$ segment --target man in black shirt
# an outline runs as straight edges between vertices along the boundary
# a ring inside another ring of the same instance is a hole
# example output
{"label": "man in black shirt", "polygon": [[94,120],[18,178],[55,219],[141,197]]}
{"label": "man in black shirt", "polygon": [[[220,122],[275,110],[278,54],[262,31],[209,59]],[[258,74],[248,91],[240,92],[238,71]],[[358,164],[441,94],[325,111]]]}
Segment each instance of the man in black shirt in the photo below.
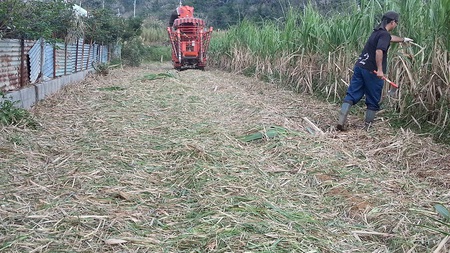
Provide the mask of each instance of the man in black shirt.
{"label": "man in black shirt", "polygon": [[342,131],[346,130],[345,127],[346,120],[351,106],[359,102],[364,95],[366,96],[366,104],[367,108],[365,118],[365,126],[367,130],[374,120],[376,111],[380,109],[379,104],[381,97],[384,82],[383,80],[387,67],[387,53],[391,42],[399,43],[400,42],[411,42],[412,40],[408,38],[403,38],[390,34],[390,31],[397,27],[399,19],[399,14],[393,11],[389,11],[383,15],[381,23],[374,29],[356,63],[354,67],[354,73],[352,78],[342,105],[337,126],[338,130]]}
{"label": "man in black shirt", "polygon": [[179,17],[178,8],[174,10],[171,14],[169,21],[169,27],[172,27],[174,23],[175,20]]}

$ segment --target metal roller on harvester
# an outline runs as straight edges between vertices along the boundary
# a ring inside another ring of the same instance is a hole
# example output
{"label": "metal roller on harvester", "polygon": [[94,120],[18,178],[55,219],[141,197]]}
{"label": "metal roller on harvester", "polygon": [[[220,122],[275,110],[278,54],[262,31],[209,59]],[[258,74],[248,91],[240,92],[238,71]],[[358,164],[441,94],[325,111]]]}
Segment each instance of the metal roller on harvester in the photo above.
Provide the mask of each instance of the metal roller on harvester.
{"label": "metal roller on harvester", "polygon": [[180,1],[180,5],[177,9],[176,12],[177,17],[173,21],[167,29],[172,48],[172,60],[174,68],[178,70],[187,69],[199,69],[204,70],[206,64],[208,47],[213,29],[212,27],[206,28],[206,22],[202,19],[193,17],[193,12],[194,8],[189,6],[182,6]]}

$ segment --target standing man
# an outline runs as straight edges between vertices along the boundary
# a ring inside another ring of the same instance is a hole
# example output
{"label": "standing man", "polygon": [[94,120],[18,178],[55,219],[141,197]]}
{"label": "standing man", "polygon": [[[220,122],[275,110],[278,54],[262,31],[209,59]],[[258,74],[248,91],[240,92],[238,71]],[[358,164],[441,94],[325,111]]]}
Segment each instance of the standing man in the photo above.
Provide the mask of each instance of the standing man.
{"label": "standing man", "polygon": [[365,98],[367,108],[365,116],[365,126],[367,130],[374,120],[376,112],[380,109],[379,104],[381,98],[383,85],[384,83],[383,78],[387,68],[387,53],[391,42],[399,43],[400,42],[412,42],[411,38],[402,38],[389,33],[398,26],[399,14],[393,11],[388,11],[383,16],[380,24],[374,29],[356,63],[354,67],[354,72],[340,111],[337,129],[341,131],[346,131],[346,120],[351,106],[357,104],[365,94]]}
{"label": "standing man", "polygon": [[175,20],[178,19],[179,16],[178,9],[177,7],[171,14],[169,21],[169,27],[172,27],[174,23]]}

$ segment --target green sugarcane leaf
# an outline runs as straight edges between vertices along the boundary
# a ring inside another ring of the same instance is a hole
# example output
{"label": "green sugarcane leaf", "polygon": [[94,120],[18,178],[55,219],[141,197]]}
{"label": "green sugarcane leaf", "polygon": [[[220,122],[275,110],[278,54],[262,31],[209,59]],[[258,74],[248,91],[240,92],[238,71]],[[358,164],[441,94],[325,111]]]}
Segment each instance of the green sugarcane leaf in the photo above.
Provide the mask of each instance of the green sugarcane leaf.
{"label": "green sugarcane leaf", "polygon": [[442,234],[448,236],[450,236],[450,233],[436,228],[428,226],[421,225],[417,225],[418,227],[422,227],[428,229]]}
{"label": "green sugarcane leaf", "polygon": [[436,204],[434,207],[438,213],[444,217],[444,219],[450,220],[450,213],[448,209],[442,205],[440,204]]}
{"label": "green sugarcane leaf", "polygon": [[239,138],[241,141],[248,142],[261,139],[265,136],[260,132],[256,132],[258,133],[254,133],[244,136],[243,136]]}
{"label": "green sugarcane leaf", "polygon": [[273,138],[281,134],[287,134],[289,131],[285,128],[277,126],[272,126],[268,128],[267,128],[265,132],[256,132],[248,135],[242,136],[239,138],[241,141],[248,142],[265,138]]}

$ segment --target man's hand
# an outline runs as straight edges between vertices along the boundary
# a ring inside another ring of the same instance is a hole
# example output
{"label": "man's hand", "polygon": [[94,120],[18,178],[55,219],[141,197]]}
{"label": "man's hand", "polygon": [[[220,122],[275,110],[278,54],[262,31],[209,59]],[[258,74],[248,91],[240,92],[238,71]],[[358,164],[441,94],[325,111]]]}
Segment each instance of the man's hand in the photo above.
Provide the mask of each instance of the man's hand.
{"label": "man's hand", "polygon": [[403,39],[404,44],[405,43],[413,42],[413,39],[412,39],[405,37]]}
{"label": "man's hand", "polygon": [[382,70],[378,70],[380,71],[374,71],[374,72],[377,76],[378,78],[383,79],[384,79],[384,74]]}

